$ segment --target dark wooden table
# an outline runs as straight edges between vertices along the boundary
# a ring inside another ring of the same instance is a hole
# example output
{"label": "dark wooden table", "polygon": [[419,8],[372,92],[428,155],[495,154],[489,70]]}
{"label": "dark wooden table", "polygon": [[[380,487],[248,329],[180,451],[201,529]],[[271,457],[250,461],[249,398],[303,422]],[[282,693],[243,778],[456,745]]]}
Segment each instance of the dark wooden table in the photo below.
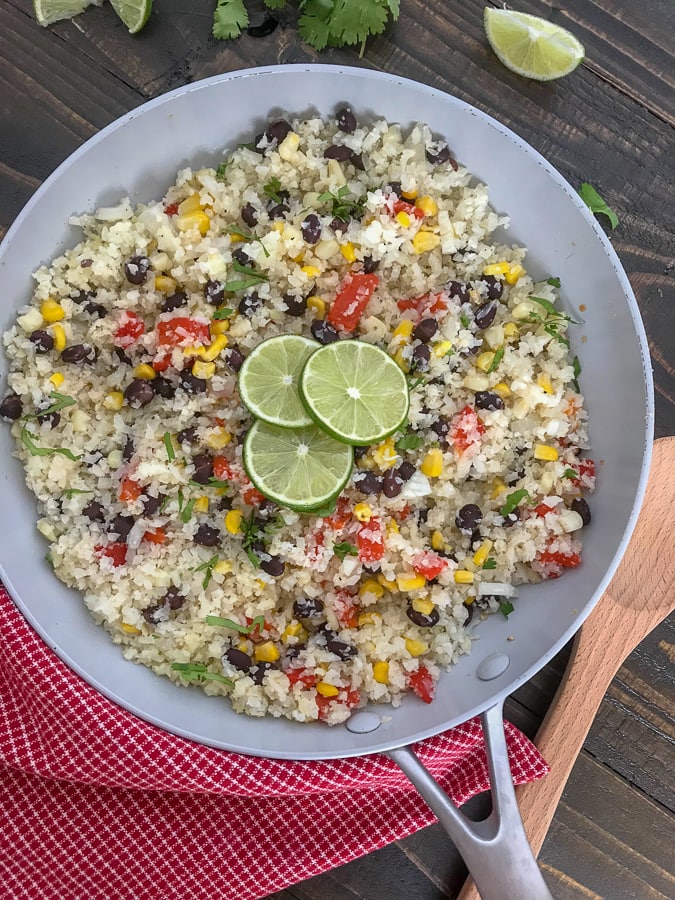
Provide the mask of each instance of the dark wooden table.
{"label": "dark wooden table", "polygon": [[[657,437],[675,433],[675,319],[673,207],[675,94],[673,90],[675,13],[671,0],[568,0],[561,9],[546,0],[520,0],[517,7],[569,27],[585,45],[588,58],[573,75],[556,83],[542,84],[522,79],[503,68],[488,48],[482,25],[483,1],[403,0],[400,20],[368,45],[362,59],[346,49],[318,54],[298,39],[293,8],[276,14],[278,25],[269,36],[220,43],[209,35],[215,0],[155,0],[155,10],[141,35],[130,37],[109,6],[91,9],[77,19],[42,30],[34,22],[30,0],[2,0],[0,7],[0,237],[36,188],[66,156],[104,125],[148,99],[192,80],[249,66],[317,60],[370,67],[404,75],[454,94],[504,121],[546,156],[574,186],[589,180],[619,214],[620,224],[611,237],[632,283],[645,322],[654,363]],[[548,880],[557,898],[674,898],[675,794],[673,783],[675,622],[665,622],[632,654],[612,684],[573,773],[540,857]],[[376,853],[275,895],[270,900],[431,900],[456,897],[466,872],[460,858],[438,825]],[[567,661],[565,651],[513,697],[507,715],[529,735],[534,735]],[[260,3],[250,2],[254,25],[265,18]]]}

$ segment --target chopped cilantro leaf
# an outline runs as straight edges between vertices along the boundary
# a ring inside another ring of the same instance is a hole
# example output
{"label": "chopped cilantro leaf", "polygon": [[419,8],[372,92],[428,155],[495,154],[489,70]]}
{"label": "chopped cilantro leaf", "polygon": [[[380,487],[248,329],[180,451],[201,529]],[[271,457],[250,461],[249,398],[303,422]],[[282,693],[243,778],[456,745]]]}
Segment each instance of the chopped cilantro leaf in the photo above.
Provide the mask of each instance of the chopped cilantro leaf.
{"label": "chopped cilantro leaf", "polygon": [[219,181],[224,181],[227,170],[232,163],[231,159],[220,164],[219,165],[216,170],[216,179]]}
{"label": "chopped cilantro leaf", "polygon": [[468,316],[464,314],[460,314],[460,322],[463,328],[465,329],[469,328],[470,322]]}
{"label": "chopped cilantro leaf", "polygon": [[225,627],[246,635],[250,634],[258,628],[263,629],[265,622],[264,615],[260,615],[254,618],[249,626],[243,626],[233,620],[219,616],[207,615],[205,620],[208,625]]}
{"label": "chopped cilantro leaf", "polygon": [[487,370],[488,375],[496,370],[504,355],[504,347],[500,346],[495,352],[493,360],[491,364]]}
{"label": "chopped cilantro leaf", "polygon": [[395,442],[395,448],[398,450],[414,450],[419,448],[424,442],[423,437],[413,431],[409,430]]}
{"label": "chopped cilantro leaf", "polygon": [[610,223],[612,229],[615,229],[620,222],[616,214],[609,206],[592,185],[588,183],[583,183],[578,191],[579,195],[589,208],[595,215],[601,214],[607,217]]}
{"label": "chopped cilantro leaf", "polygon": [[209,671],[204,663],[172,663],[171,669],[179,673],[184,680],[188,682],[195,682],[199,683],[208,680],[216,681],[231,686],[235,683],[232,680],[223,675]]}
{"label": "chopped cilantro leaf", "polygon": [[281,183],[279,179],[273,176],[263,187],[263,192],[265,195],[276,203],[281,203],[283,199],[278,192],[281,190]]}
{"label": "chopped cilantro leaf", "polygon": [[74,461],[80,458],[72,453],[69,449],[59,447],[51,448],[40,447],[35,444],[36,435],[29,431],[25,425],[21,429],[20,438],[22,442],[32,456],[47,456],[57,454],[65,456]]}
{"label": "chopped cilantro leaf", "polygon": [[218,556],[214,555],[209,560],[192,570],[193,572],[205,571],[205,576],[202,583],[203,588],[206,589],[212,577],[214,567],[218,561]]}
{"label": "chopped cilantro leaf", "polygon": [[221,307],[214,313],[213,318],[216,320],[221,320],[228,319],[234,313],[234,309],[230,307]]}
{"label": "chopped cilantro leaf", "polygon": [[238,37],[250,21],[243,0],[218,0],[214,15],[212,31],[213,36],[218,39],[229,39]]}
{"label": "chopped cilantro leaf", "polygon": [[192,497],[187,503],[181,512],[180,517],[183,523],[187,523],[191,518],[196,499]]}
{"label": "chopped cilantro leaf", "polygon": [[509,601],[502,601],[499,606],[499,610],[506,619],[508,619],[509,615],[513,612],[514,608],[513,604]]}
{"label": "chopped cilantro leaf", "polygon": [[163,439],[169,463],[170,462],[174,461],[176,456],[170,432],[164,432]]}
{"label": "chopped cilantro leaf", "polygon": [[71,488],[72,489],[67,489],[63,492],[63,496],[67,499],[71,499],[73,496],[78,495],[91,494],[95,492],[91,490],[86,490]]}
{"label": "chopped cilantro leaf", "polygon": [[512,513],[521,502],[523,500],[529,497],[529,492],[525,489],[519,489],[507,495],[504,505],[500,508],[500,516],[505,517]]}
{"label": "chopped cilantro leaf", "polygon": [[359,199],[349,196],[349,189],[347,185],[343,185],[334,193],[327,191],[319,195],[317,202],[322,204],[327,203],[331,203],[331,215],[336,218],[342,221],[347,222],[352,218],[360,219],[363,214],[366,198],[364,197]]}
{"label": "chopped cilantro leaf", "polygon": [[497,565],[495,558],[488,558],[483,565],[482,568],[488,570],[492,570],[496,569]]}
{"label": "chopped cilantro leaf", "polygon": [[338,556],[341,561],[343,561],[347,555],[358,556],[358,548],[349,542],[345,541],[334,545],[333,549],[336,556]]}
{"label": "chopped cilantro leaf", "polygon": [[575,470],[570,468],[566,468],[563,473],[562,477],[570,479],[576,479],[580,476]]}
{"label": "chopped cilantro leaf", "polygon": [[561,281],[559,277],[551,277],[547,279],[546,283],[556,288],[560,288],[561,286]]}
{"label": "chopped cilantro leaf", "polygon": [[269,252],[265,246],[261,238],[257,237],[255,234],[236,224],[232,223],[224,229],[225,233],[236,236],[247,242],[259,242],[266,257],[269,257]]}
{"label": "chopped cilantro leaf", "polygon": [[580,388],[578,378],[581,372],[581,365],[579,360],[577,356],[575,356],[572,362],[574,378],[573,379],[573,385],[577,393],[580,393]]}

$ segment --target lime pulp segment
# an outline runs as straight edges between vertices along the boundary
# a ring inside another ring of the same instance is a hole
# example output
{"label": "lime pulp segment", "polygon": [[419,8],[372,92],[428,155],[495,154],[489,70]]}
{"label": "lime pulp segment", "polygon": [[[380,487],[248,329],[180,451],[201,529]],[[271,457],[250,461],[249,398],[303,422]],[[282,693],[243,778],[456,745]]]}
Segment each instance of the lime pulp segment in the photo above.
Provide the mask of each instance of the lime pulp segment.
{"label": "lime pulp segment", "polygon": [[152,0],[111,0],[111,4],[119,17],[127,27],[130,33],[137,33],[143,28],[149,17],[152,7]]}
{"label": "lime pulp segment", "polygon": [[47,26],[63,19],[70,19],[84,11],[88,6],[95,5],[100,6],[104,0],[33,0],[34,10],[37,22],[42,26]]}
{"label": "lime pulp segment", "polygon": [[246,359],[239,373],[239,390],[241,399],[253,415],[270,423],[289,428],[295,428],[312,424],[299,396],[299,381],[302,369],[308,357],[321,346],[318,342],[299,335],[281,335],[264,341],[257,345]]}
{"label": "lime pulp segment", "polygon": [[537,80],[550,80],[564,76],[573,71],[584,58],[584,47],[569,31],[545,19],[525,13],[487,7],[484,14],[484,26],[489,43],[499,59],[506,67],[520,75]]}
{"label": "lime pulp segment", "polygon": [[406,419],[409,403],[409,394],[405,374],[386,352],[371,344],[355,340],[344,340],[325,345],[311,355],[305,364],[300,381],[300,394],[307,410],[316,423],[337,439],[353,445],[368,445],[380,441],[400,428]]}
{"label": "lime pulp segment", "polygon": [[257,420],[250,429],[246,437],[243,450],[243,461],[246,472],[254,485],[264,496],[282,506],[299,511],[310,511],[327,503],[339,495],[349,479],[353,465],[353,452],[350,446],[337,441],[315,426],[292,430],[283,428]]}

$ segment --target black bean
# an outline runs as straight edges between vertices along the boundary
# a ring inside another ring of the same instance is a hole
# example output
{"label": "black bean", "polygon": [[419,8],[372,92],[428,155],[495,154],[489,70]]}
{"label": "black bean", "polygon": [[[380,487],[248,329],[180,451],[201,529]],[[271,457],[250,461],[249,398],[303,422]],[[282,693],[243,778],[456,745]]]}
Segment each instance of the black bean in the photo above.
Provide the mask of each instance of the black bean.
{"label": "black bean", "polygon": [[414,347],[412,355],[412,360],[414,371],[427,371],[429,368],[431,353],[429,346],[423,342]]}
{"label": "black bean", "polygon": [[357,445],[353,447],[354,456],[355,460],[361,459],[368,451],[370,449],[368,445],[362,446]]}
{"label": "black bean", "polygon": [[164,299],[161,305],[161,312],[171,312],[186,305],[187,305],[187,296],[185,292],[181,291],[177,291]]}
{"label": "black bean", "polygon": [[464,627],[467,627],[472,621],[474,613],[475,606],[475,602],[469,603],[465,602],[463,605],[467,610],[468,614],[467,618],[464,622]]}
{"label": "black bean", "polygon": [[81,260],[80,265],[83,268],[87,268],[92,266],[94,261],[94,260],[90,258],[86,258],[86,259]]}
{"label": "black bean", "polygon": [[114,347],[113,351],[121,363],[131,366],[133,365],[133,361],[125,352],[122,348],[118,347]]}
{"label": "black bean", "polygon": [[273,15],[267,15],[259,25],[251,26],[247,27],[247,35],[256,38],[270,36],[278,26],[278,21]]}
{"label": "black bean", "polygon": [[197,427],[195,426],[189,426],[179,431],[176,436],[178,443],[182,444],[185,443],[191,444],[195,440]]}
{"label": "black bean", "polygon": [[19,396],[13,393],[7,393],[0,403],[0,417],[8,421],[15,421],[22,415],[22,402]]}
{"label": "black bean", "polygon": [[581,516],[584,526],[590,525],[591,519],[591,513],[589,505],[585,499],[580,497],[573,500],[571,504],[571,509],[578,513]]}
{"label": "black bean", "polygon": [[122,450],[122,460],[127,462],[131,459],[133,455],[135,450],[134,443],[131,437],[127,437],[124,446]]}
{"label": "black bean", "polygon": [[124,396],[131,408],[137,409],[142,407],[151,402],[155,395],[155,391],[153,387],[152,382],[146,379],[137,378],[130,382],[124,390]]}
{"label": "black bean", "polygon": [[252,292],[243,297],[238,306],[238,312],[247,317],[250,317],[262,308],[263,304],[263,301],[256,292]]}
{"label": "black bean", "polygon": [[452,156],[447,144],[441,143],[438,147],[438,149],[427,149],[426,154],[427,160],[433,165],[439,165],[445,163],[449,163],[456,172],[458,168],[458,164]]}
{"label": "black bean", "polygon": [[149,624],[157,624],[162,621],[166,621],[168,617],[168,612],[164,603],[159,603],[147,607],[142,610],[142,615],[145,621]]}
{"label": "black bean", "polygon": [[138,255],[130,258],[125,264],[124,269],[125,275],[128,281],[135,285],[141,285],[146,281],[148,272],[150,268],[150,261],[147,256]]}
{"label": "black bean", "polygon": [[484,518],[481,509],[475,504],[467,504],[460,508],[455,517],[455,522],[457,527],[462,533],[471,534]]}
{"label": "black bean", "polygon": [[226,512],[232,509],[232,498],[224,496],[219,499],[218,504],[218,510]]}
{"label": "black bean", "polygon": [[309,598],[303,596],[294,601],[293,608],[293,613],[296,618],[301,619],[308,619],[317,618],[321,616],[324,610],[324,605],[323,601],[317,598]]}
{"label": "black bean", "polygon": [[493,322],[495,318],[498,304],[497,304],[496,300],[491,299],[481,305],[474,313],[474,321],[478,329],[487,329]]}
{"label": "black bean", "polygon": [[253,680],[256,685],[261,685],[264,679],[264,675],[270,670],[277,668],[276,666],[269,662],[264,661],[258,663],[250,670],[250,674]]}
{"label": "black bean", "polygon": [[246,251],[242,247],[238,247],[232,251],[232,256],[233,260],[237,261],[240,265],[245,266],[252,266],[252,259]]}
{"label": "black bean", "polygon": [[91,301],[95,300],[96,296],[96,292],[92,290],[84,291],[86,290],[80,290],[75,293],[71,294],[71,298],[76,304],[83,305]]}
{"label": "black bean", "polygon": [[357,119],[349,106],[339,109],[336,115],[336,122],[339,130],[345,133],[350,134],[354,132],[357,126]]}
{"label": "black bean", "polygon": [[314,338],[322,344],[328,344],[339,340],[339,335],[337,331],[328,321],[317,319],[311,323],[310,330]]}
{"label": "black bean", "polygon": [[106,316],[108,312],[107,308],[103,304],[91,302],[85,305],[84,310],[93,316],[98,318],[102,318]]}
{"label": "black bean", "polygon": [[482,281],[487,285],[487,297],[494,300],[501,298],[504,286],[502,281],[494,276],[491,275],[482,277]]}
{"label": "black bean", "polygon": [[368,256],[363,258],[363,270],[365,274],[370,274],[375,272],[379,268],[380,262],[379,260],[375,260],[370,256]]}
{"label": "black bean", "polygon": [[235,346],[227,348],[225,355],[225,360],[227,364],[233,371],[238,372],[243,364],[245,358],[243,353]]}
{"label": "black bean", "polygon": [[201,524],[196,531],[194,538],[195,543],[199,544],[206,547],[212,547],[217,545],[220,541],[220,533],[218,529],[212,526],[205,524]]}
{"label": "black bean", "polygon": [[267,554],[264,555],[269,558],[262,558],[260,561],[260,568],[267,574],[273,577],[277,577],[283,575],[285,568],[285,563],[279,556]]}
{"label": "black bean", "polygon": [[306,650],[306,643],[301,643],[288,646],[286,650],[286,655],[287,659],[297,659],[302,651]]}
{"label": "black bean", "polygon": [[450,297],[459,299],[461,303],[468,302],[470,299],[470,290],[468,285],[462,281],[453,280],[446,285],[446,289]]}
{"label": "black bean", "polygon": [[269,124],[265,132],[266,136],[269,142],[276,141],[280,144],[292,130],[292,126],[284,119],[277,119]]}
{"label": "black bean", "polygon": [[245,224],[252,228],[257,224],[258,220],[257,212],[251,203],[247,203],[241,210],[241,217]]}
{"label": "black bean", "polygon": [[365,163],[364,165],[363,157],[361,153],[356,153],[352,152],[351,154],[350,161],[355,168],[360,171],[365,171]]}
{"label": "black bean", "polygon": [[86,344],[74,344],[64,349],[61,354],[61,358],[64,362],[71,363],[93,362],[95,359],[95,352],[93,348]]}
{"label": "black bean", "polygon": [[227,649],[223,655],[224,660],[225,660],[236,669],[243,672],[247,672],[250,670],[252,663],[250,656],[243,651],[233,647]]}
{"label": "black bean", "polygon": [[399,495],[403,489],[404,481],[396,469],[389,469],[386,473],[383,479],[383,493],[387,498],[391,499]]}
{"label": "black bean", "polygon": [[425,318],[418,323],[413,330],[412,335],[413,339],[421,341],[425,343],[429,341],[436,333],[438,329],[438,321],[434,318]]}
{"label": "black bean", "polygon": [[330,226],[336,234],[342,234],[347,231],[349,223],[335,216],[330,222]]}
{"label": "black bean", "polygon": [[324,151],[324,158],[336,160],[340,162],[345,162],[349,160],[352,154],[352,152],[350,148],[343,145],[331,145]]}
{"label": "black bean", "polygon": [[307,300],[303,297],[298,297],[291,294],[287,294],[283,298],[286,306],[286,310],[289,315],[293,317],[302,317],[307,309]]}
{"label": "black bean", "polygon": [[339,657],[342,661],[348,661],[357,655],[357,649],[355,646],[335,637],[330,637],[326,643],[326,647],[329,652],[333,653]]}
{"label": "black bean", "polygon": [[144,516],[151,517],[157,514],[165,498],[161,494],[155,497],[151,495],[143,495],[141,499],[143,506]]}
{"label": "black bean", "polygon": [[412,463],[408,461],[404,461],[398,466],[396,471],[399,477],[405,482],[409,481],[415,473],[416,469]]}
{"label": "black bean", "polygon": [[218,281],[208,280],[204,287],[204,295],[207,302],[212,305],[218,306],[224,301],[224,291],[222,283]]}
{"label": "black bean", "polygon": [[422,613],[415,609],[410,600],[406,610],[407,617],[415,624],[420,627],[432,627],[438,623],[440,616],[437,608],[435,606],[429,614]]}
{"label": "black bean", "polygon": [[321,239],[321,224],[319,218],[316,214],[312,213],[307,215],[301,224],[301,230],[304,240],[310,244],[315,244]]}
{"label": "black bean", "polygon": [[186,601],[186,597],[178,591],[176,587],[172,585],[168,589],[165,594],[163,599],[165,603],[168,603],[170,609],[174,611],[182,607]]}
{"label": "black bean", "polygon": [[117,514],[111,521],[108,527],[108,532],[111,534],[117,534],[119,541],[125,541],[129,534],[135,522],[134,517],[123,514]]}
{"label": "black bean", "polygon": [[181,385],[186,392],[193,394],[202,393],[207,390],[207,381],[192,374],[192,372],[188,370],[183,370],[180,374],[180,381]]}
{"label": "black bean", "polygon": [[92,500],[82,509],[82,514],[88,518],[93,522],[103,523],[105,520],[104,508],[100,502]]}
{"label": "black bean", "polygon": [[165,399],[171,399],[175,396],[176,390],[176,386],[169,380],[159,374],[151,383],[155,394]]}
{"label": "black bean", "polygon": [[61,420],[60,412],[52,411],[54,412],[37,413],[36,418],[39,423],[48,425],[51,428],[57,427]]}
{"label": "black bean", "polygon": [[384,189],[384,193],[393,193],[400,197],[402,190],[401,182],[391,181],[387,183]]}
{"label": "black bean", "polygon": [[193,456],[192,461],[195,470],[192,479],[200,484],[208,484],[214,473],[213,466],[213,459],[208,453],[199,453]]}
{"label": "black bean", "polygon": [[497,525],[498,524],[505,528],[509,528],[514,526],[520,519],[520,512],[519,508],[515,508],[511,513],[504,517],[500,516],[497,521]]}
{"label": "black bean", "polygon": [[353,477],[353,482],[354,488],[364,494],[376,494],[381,492],[383,487],[383,481],[382,477],[373,472],[362,470],[357,470]]}
{"label": "black bean", "polygon": [[288,191],[284,190],[279,190],[275,197],[279,199],[271,198],[268,204],[268,216],[272,219],[279,218],[283,218],[290,208],[289,203],[290,196]]}
{"label": "black bean", "polygon": [[479,409],[492,411],[504,409],[505,404],[502,398],[496,393],[488,391],[478,391],[475,395],[475,406]]}
{"label": "black bean", "polygon": [[430,425],[430,429],[437,437],[441,448],[447,448],[449,443],[447,437],[450,427],[450,423],[444,419],[438,419]]}
{"label": "black bean", "polygon": [[35,331],[30,335],[29,339],[35,346],[36,352],[41,353],[46,353],[52,350],[54,346],[54,338],[47,331],[39,329]]}
{"label": "black bean", "polygon": [[477,528],[472,531],[470,542],[469,541],[470,550],[473,552],[478,549],[478,548],[482,542],[482,535],[480,530],[481,529]]}

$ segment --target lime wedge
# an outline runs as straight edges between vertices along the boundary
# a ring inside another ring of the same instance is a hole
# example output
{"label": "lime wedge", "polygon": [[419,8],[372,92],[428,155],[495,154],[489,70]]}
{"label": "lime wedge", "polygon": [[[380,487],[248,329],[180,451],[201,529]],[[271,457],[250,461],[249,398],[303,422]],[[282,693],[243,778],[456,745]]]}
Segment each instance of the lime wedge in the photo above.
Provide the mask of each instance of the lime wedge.
{"label": "lime wedge", "polygon": [[130,33],[137,33],[143,28],[149,17],[152,6],[152,0],[111,0],[111,3],[118,16],[127,27]]}
{"label": "lime wedge", "polygon": [[37,22],[42,26],[47,26],[57,21],[65,19],[69,19],[81,13],[90,5],[101,5],[104,0],[33,0],[34,10]]}
{"label": "lime wedge", "polygon": [[355,445],[365,445],[378,442],[399,429],[406,419],[409,402],[409,394],[405,375],[388,354],[376,346],[356,340],[342,340],[324,346],[309,357],[304,367],[300,381],[300,394],[307,410],[317,424],[338,440]]}
{"label": "lime wedge", "polygon": [[302,369],[309,356],[321,346],[318,342],[298,335],[282,335],[265,340],[257,345],[246,359],[240,370],[238,383],[241,400],[254,415],[267,422],[289,428],[295,428],[312,424],[312,420],[305,410],[299,395],[299,380]]}
{"label": "lime wedge", "polygon": [[543,81],[555,79],[569,74],[583,61],[585,53],[583,45],[567,30],[539,17],[509,10],[486,7],[484,14],[484,26],[489,43],[499,60],[510,70],[522,76]]}
{"label": "lime wedge", "polygon": [[324,505],[339,495],[349,479],[353,465],[353,452],[350,446],[337,441],[315,426],[292,430],[276,426],[257,420],[247,433],[243,449],[243,463],[250,480],[264,496],[282,506],[299,511],[308,511]]}

